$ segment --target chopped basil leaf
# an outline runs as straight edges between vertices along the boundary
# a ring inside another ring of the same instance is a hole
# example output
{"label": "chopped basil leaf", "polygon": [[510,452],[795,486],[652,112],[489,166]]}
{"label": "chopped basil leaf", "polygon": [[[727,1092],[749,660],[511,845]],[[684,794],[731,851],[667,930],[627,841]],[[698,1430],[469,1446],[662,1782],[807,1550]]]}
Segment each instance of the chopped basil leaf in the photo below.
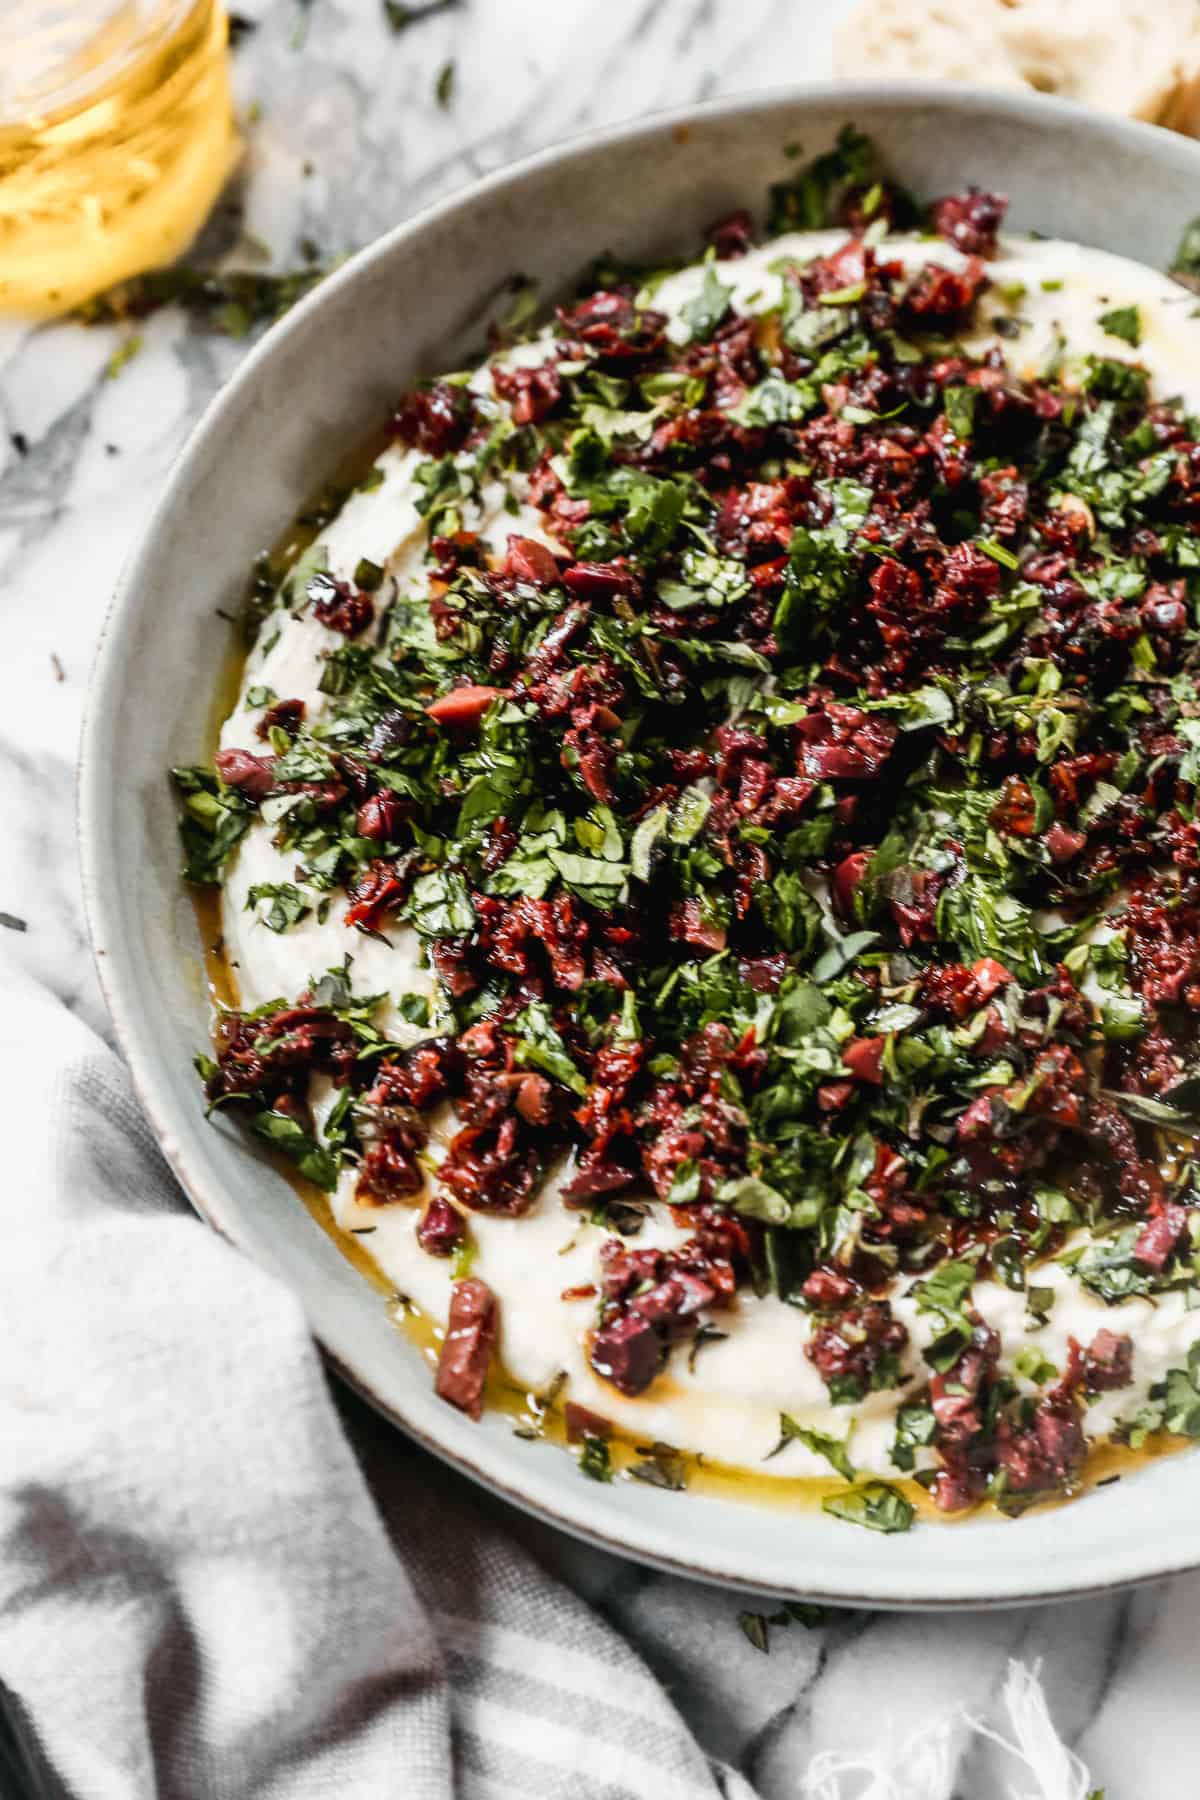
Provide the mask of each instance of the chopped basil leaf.
{"label": "chopped basil leaf", "polygon": [[827,1497],[822,1502],[823,1511],[844,1521],[886,1534],[905,1532],[911,1527],[915,1514],[911,1503],[897,1490],[882,1481],[871,1481],[846,1492]]}
{"label": "chopped basil leaf", "polygon": [[928,1404],[906,1403],[898,1409],[896,1417],[896,1433],[891,1452],[891,1461],[896,1468],[909,1474],[915,1466],[917,1448],[925,1448],[933,1443],[936,1431],[936,1420],[932,1409]]}
{"label": "chopped basil leaf", "polygon": [[708,341],[728,311],[733,290],[721,283],[712,268],[706,268],[699,293],[681,307],[680,316],[689,333],[690,341]]}
{"label": "chopped basil leaf", "polygon": [[266,910],[256,914],[261,923],[275,933],[282,933],[308,916],[311,910],[306,897],[294,884],[286,883],[262,883],[251,886],[247,893],[246,909],[253,911],[264,901],[269,902]]}
{"label": "chopped basil leaf", "polygon": [[1111,309],[1100,315],[1098,322],[1103,330],[1110,335],[1122,339],[1135,348],[1141,343],[1142,330],[1139,308],[1134,303],[1124,307]]}
{"label": "chopped basil leaf", "polygon": [[255,1113],[250,1122],[255,1133],[290,1159],[300,1175],[326,1191],[334,1189],[337,1179],[337,1164],[335,1159],[312,1138],[294,1118],[269,1109]]}
{"label": "chopped basil leaf", "polygon": [[848,1481],[855,1480],[856,1472],[848,1457],[845,1440],[800,1425],[786,1413],[780,1413],[781,1435],[779,1441],[764,1460],[770,1460],[784,1450],[791,1441],[798,1441],[815,1454],[824,1457],[839,1475]]}

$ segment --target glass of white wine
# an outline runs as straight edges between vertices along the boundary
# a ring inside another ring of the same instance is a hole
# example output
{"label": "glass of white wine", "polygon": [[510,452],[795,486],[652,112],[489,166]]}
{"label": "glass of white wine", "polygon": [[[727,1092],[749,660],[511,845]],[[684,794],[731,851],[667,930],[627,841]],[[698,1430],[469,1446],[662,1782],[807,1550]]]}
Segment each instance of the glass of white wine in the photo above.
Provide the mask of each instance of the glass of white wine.
{"label": "glass of white wine", "polygon": [[0,311],[45,316],[66,311],[129,276],[174,260],[195,237],[236,163],[238,148],[229,82],[227,20],[220,0],[4,0],[0,8]]}

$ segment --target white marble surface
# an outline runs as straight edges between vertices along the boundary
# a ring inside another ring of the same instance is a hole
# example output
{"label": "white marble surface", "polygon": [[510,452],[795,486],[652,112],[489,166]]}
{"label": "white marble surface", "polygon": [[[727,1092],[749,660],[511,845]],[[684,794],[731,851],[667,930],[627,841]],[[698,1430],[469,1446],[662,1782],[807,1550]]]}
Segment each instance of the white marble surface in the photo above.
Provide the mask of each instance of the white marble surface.
{"label": "white marble surface", "polygon": [[[241,102],[261,109],[249,135],[246,229],[269,244],[279,267],[297,263],[306,236],[330,254],[355,247],[422,204],[546,142],[648,109],[829,73],[832,0],[471,0],[392,37],[376,0],[249,1],[245,9],[262,22],[236,52]],[[736,1628],[738,1607],[755,1603],[652,1574],[514,1519],[527,1542],[639,1644],[708,1749],[744,1770],[765,1800],[790,1800],[814,1749],[867,1745],[958,1705],[992,1720],[1008,1657],[1041,1659],[1055,1720],[1112,1800],[1170,1800],[1197,1792],[1200,1577],[1054,1609],[934,1618],[847,1615],[821,1629],[774,1632],[768,1658],[755,1651]],[[0,325],[0,592],[6,627],[0,735],[0,910],[29,922],[5,944],[90,1022],[106,1030],[82,925],[74,847],[73,754],[95,636],[116,574],[194,418],[243,353],[245,346],[195,331],[169,311],[145,323],[143,348],[114,381],[103,376],[119,330]],[[954,1793],[961,1800],[1028,1792],[1001,1753],[964,1737]],[[435,76],[452,59],[457,73],[449,107],[435,104]],[[345,1403],[356,1432],[382,1430]],[[396,1436],[395,1455],[416,1455]]]}

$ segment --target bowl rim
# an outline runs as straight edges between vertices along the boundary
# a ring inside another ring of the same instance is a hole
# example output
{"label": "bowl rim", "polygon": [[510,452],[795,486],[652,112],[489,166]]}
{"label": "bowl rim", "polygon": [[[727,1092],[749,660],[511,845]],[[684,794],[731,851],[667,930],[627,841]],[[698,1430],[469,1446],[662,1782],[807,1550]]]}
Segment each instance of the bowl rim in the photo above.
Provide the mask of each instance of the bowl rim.
{"label": "bowl rim", "polygon": [[[785,84],[642,114],[612,125],[572,134],[467,184],[405,218],[359,250],[269,329],[207,404],[173,462],[161,492],[125,558],[100,629],[88,684],[77,757],[76,822],[84,912],[98,981],[137,1095],[169,1165],[195,1211],[228,1242],[252,1256],[238,1231],[237,1206],[226,1206],[220,1183],[192,1165],[176,1135],[171,1098],[158,1088],[156,1055],[127,982],[120,926],[119,873],[100,828],[109,784],[102,754],[143,572],[158,536],[169,529],[181,492],[245,386],[335,295],[463,207],[503,193],[543,170],[585,161],[598,151],[720,119],[837,103],[850,118],[858,106],[885,105],[903,111],[956,112],[968,126],[973,117],[1005,118],[1015,127],[1053,119],[1144,153],[1151,165],[1173,160],[1200,176],[1200,144],[1143,122],[1108,116],[1061,98],[918,80],[828,81]],[[1050,1562],[1034,1587],[1008,1578],[996,1566],[933,1591],[902,1575],[864,1569],[861,1589],[848,1582],[782,1580],[755,1561],[753,1547],[725,1552],[723,1569],[689,1557],[683,1535],[630,1516],[628,1536],[617,1535],[598,1524],[589,1504],[588,1483],[571,1486],[535,1472],[518,1487],[505,1477],[500,1452],[481,1435],[477,1454],[457,1450],[381,1395],[332,1330],[318,1331],[305,1292],[293,1287],[323,1356],[345,1382],[383,1416],[443,1462],[521,1510],[593,1546],[666,1572],[732,1590],[813,1600],[844,1607],[935,1612],[1018,1606],[1074,1598],[1145,1583],[1200,1567],[1200,1540],[1181,1552],[1172,1538],[1145,1531],[1139,1543],[1107,1547],[1104,1568],[1082,1581]]]}

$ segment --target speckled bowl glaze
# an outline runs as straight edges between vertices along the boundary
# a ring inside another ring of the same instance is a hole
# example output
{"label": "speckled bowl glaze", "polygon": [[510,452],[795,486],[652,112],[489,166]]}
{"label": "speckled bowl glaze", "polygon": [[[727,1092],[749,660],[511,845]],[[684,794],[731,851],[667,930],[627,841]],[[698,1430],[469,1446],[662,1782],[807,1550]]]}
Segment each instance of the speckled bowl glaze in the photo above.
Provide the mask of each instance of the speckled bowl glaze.
{"label": "speckled bowl glaze", "polygon": [[739,205],[762,206],[768,184],[786,171],[785,144],[818,152],[849,119],[877,139],[895,176],[926,196],[977,182],[1010,193],[1012,227],[1078,239],[1164,268],[1200,198],[1200,144],[1051,101],[915,85],[817,86],[645,120],[538,155],[415,218],[359,254],[267,336],[209,410],[186,447],[112,604],[95,671],[83,741],[79,819],[86,900],[101,980],[140,1094],[172,1166],[199,1212],[297,1291],[331,1361],[354,1386],[421,1443],[492,1490],[578,1535],[664,1568],[751,1590],[872,1606],[928,1608],[1024,1603],[1148,1579],[1200,1564],[1200,1457],[1171,1456],[1064,1509],[879,1537],[814,1511],[754,1506],[628,1483],[595,1485],[555,1446],[517,1440],[504,1416],[473,1424],[434,1398],[428,1368],[278,1173],[240,1135],[205,1122],[190,1059],[209,1029],[198,934],[180,870],[168,765],[197,761],[210,746],[214,697],[228,645],[214,609],[237,605],[250,564],[415,376],[444,366],[501,283],[519,269],[552,293],[601,249],[638,259],[693,250],[706,223]]}

